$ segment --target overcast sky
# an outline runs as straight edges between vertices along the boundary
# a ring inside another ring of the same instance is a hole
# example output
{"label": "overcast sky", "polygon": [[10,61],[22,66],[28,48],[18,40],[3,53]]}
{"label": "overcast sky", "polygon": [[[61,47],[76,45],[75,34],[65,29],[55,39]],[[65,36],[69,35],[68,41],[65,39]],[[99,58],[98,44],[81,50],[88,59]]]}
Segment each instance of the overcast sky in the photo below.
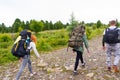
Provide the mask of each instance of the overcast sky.
{"label": "overcast sky", "polygon": [[76,19],[76,20],[80,21],[84,21],[89,23],[90,22],[97,22],[97,20],[101,20],[101,22],[106,23],[113,19],[118,19],[119,22],[120,18],[120,10],[119,12],[120,4],[119,0],[0,0],[0,24],[3,23],[5,23],[6,26],[11,26],[16,18],[18,18],[22,21],[28,21],[32,19],[39,20],[44,20],[55,22],[60,20],[61,21],[64,23],[65,23],[69,22],[70,18],[70,16],[72,13],[73,12]]}

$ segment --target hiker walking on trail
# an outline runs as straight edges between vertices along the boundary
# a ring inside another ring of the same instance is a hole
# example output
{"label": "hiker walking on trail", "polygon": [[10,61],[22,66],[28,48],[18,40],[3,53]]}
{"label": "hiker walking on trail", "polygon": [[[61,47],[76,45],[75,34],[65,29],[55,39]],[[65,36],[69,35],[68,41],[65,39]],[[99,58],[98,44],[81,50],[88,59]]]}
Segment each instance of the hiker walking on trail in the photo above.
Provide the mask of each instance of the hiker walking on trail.
{"label": "hiker walking on trail", "polygon": [[[119,37],[120,29],[118,29],[116,25],[116,21],[115,20],[111,20],[109,23],[110,26],[108,26],[110,27],[104,30],[102,43],[103,49],[104,51],[106,48],[106,54],[107,60],[106,58],[108,69],[108,71],[111,71],[112,67],[114,71],[114,72],[118,72],[119,71],[117,66],[119,62],[120,58],[120,45],[119,41],[120,43]],[[112,53],[114,53],[114,59],[113,66],[112,65],[111,56],[112,58]],[[106,42],[106,46],[105,44]]]}
{"label": "hiker walking on trail", "polygon": [[78,74],[77,69],[77,68],[79,64],[79,59],[81,61],[82,67],[85,67],[85,63],[83,59],[83,50],[84,52],[83,43],[85,45],[85,49],[86,48],[88,53],[89,53],[88,44],[87,38],[85,32],[85,28],[86,27],[82,26],[78,25],[80,26],[74,28],[70,35],[70,37],[68,45],[69,46],[73,48],[73,52],[76,52],[77,56],[76,54],[76,59],[73,73],[74,75]]}
{"label": "hiker walking on trail", "polygon": [[[20,80],[19,79],[26,65],[28,64],[28,68],[30,72],[30,76],[32,76],[37,72],[33,72],[32,69],[32,67],[30,57],[30,52],[32,49],[38,58],[40,57],[40,56],[36,48],[36,44],[35,46],[36,41],[36,37],[32,35],[31,34],[30,32],[28,36],[27,35],[26,43],[28,44],[27,49],[27,55],[26,55],[22,57],[20,57],[21,65],[19,70],[16,76],[16,80]],[[19,36],[17,40],[23,37]]]}

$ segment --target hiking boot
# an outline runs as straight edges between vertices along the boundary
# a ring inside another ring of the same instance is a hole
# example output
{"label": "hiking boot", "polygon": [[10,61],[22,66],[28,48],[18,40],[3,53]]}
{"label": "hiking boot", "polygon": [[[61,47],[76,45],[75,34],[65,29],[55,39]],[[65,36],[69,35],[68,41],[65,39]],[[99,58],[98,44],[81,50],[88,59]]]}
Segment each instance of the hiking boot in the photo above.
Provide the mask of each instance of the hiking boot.
{"label": "hiking boot", "polygon": [[34,72],[30,74],[30,78],[31,77],[37,73],[35,72]]}
{"label": "hiking boot", "polygon": [[85,63],[82,63],[82,68],[85,68]]}
{"label": "hiking boot", "polygon": [[114,64],[113,69],[115,73],[118,72],[119,72],[119,71],[116,65],[115,66]]}
{"label": "hiking boot", "polygon": [[108,71],[111,71],[111,67],[108,67]]}
{"label": "hiking boot", "polygon": [[78,73],[79,72],[75,71],[73,73],[74,77],[76,75],[78,75]]}

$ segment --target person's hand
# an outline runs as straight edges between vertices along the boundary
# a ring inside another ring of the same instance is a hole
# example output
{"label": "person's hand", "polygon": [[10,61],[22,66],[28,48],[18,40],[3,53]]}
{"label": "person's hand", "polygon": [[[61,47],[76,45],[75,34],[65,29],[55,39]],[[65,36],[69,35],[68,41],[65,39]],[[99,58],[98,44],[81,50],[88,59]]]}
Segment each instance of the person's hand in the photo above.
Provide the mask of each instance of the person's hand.
{"label": "person's hand", "polygon": [[88,57],[90,57],[90,53],[89,49],[87,49]]}
{"label": "person's hand", "polygon": [[103,48],[104,52],[106,48],[104,45]]}
{"label": "person's hand", "polygon": [[39,55],[37,58],[40,59],[41,59]]}
{"label": "person's hand", "polygon": [[89,49],[87,47],[87,53],[90,53]]}
{"label": "person's hand", "polygon": [[77,51],[74,49],[72,49],[73,53],[75,53]]}
{"label": "person's hand", "polygon": [[23,58],[22,60],[22,57],[20,57],[19,62],[22,62]]}

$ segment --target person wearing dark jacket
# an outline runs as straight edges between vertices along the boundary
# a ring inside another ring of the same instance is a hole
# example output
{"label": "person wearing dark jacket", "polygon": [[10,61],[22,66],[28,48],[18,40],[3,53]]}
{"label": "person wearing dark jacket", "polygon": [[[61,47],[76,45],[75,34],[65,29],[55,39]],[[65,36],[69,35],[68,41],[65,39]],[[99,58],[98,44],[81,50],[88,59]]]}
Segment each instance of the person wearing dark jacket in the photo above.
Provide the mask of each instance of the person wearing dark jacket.
{"label": "person wearing dark jacket", "polygon": [[[115,20],[113,20],[109,22],[110,27],[105,30],[104,30],[104,33],[103,33],[103,40],[102,41],[103,50],[105,50],[106,49],[106,56],[107,56],[106,62],[107,61],[108,71],[111,71],[111,68],[113,68],[114,72],[118,72],[119,71],[117,67],[118,64],[120,59],[120,43],[119,42],[113,43],[112,42],[110,43],[109,42],[106,42],[106,39],[105,36],[107,33],[106,33],[106,30],[108,31],[108,30],[115,30],[115,29],[118,29],[119,30],[119,28],[116,27],[116,21]],[[112,60],[111,60],[112,52],[114,53],[114,57],[116,57],[114,58],[113,66],[112,66]],[[112,39],[113,41],[114,39]],[[117,36],[115,35],[115,36]],[[107,44],[105,45],[105,44]],[[110,40],[110,39],[109,39]],[[112,67],[111,67],[112,66]]]}

